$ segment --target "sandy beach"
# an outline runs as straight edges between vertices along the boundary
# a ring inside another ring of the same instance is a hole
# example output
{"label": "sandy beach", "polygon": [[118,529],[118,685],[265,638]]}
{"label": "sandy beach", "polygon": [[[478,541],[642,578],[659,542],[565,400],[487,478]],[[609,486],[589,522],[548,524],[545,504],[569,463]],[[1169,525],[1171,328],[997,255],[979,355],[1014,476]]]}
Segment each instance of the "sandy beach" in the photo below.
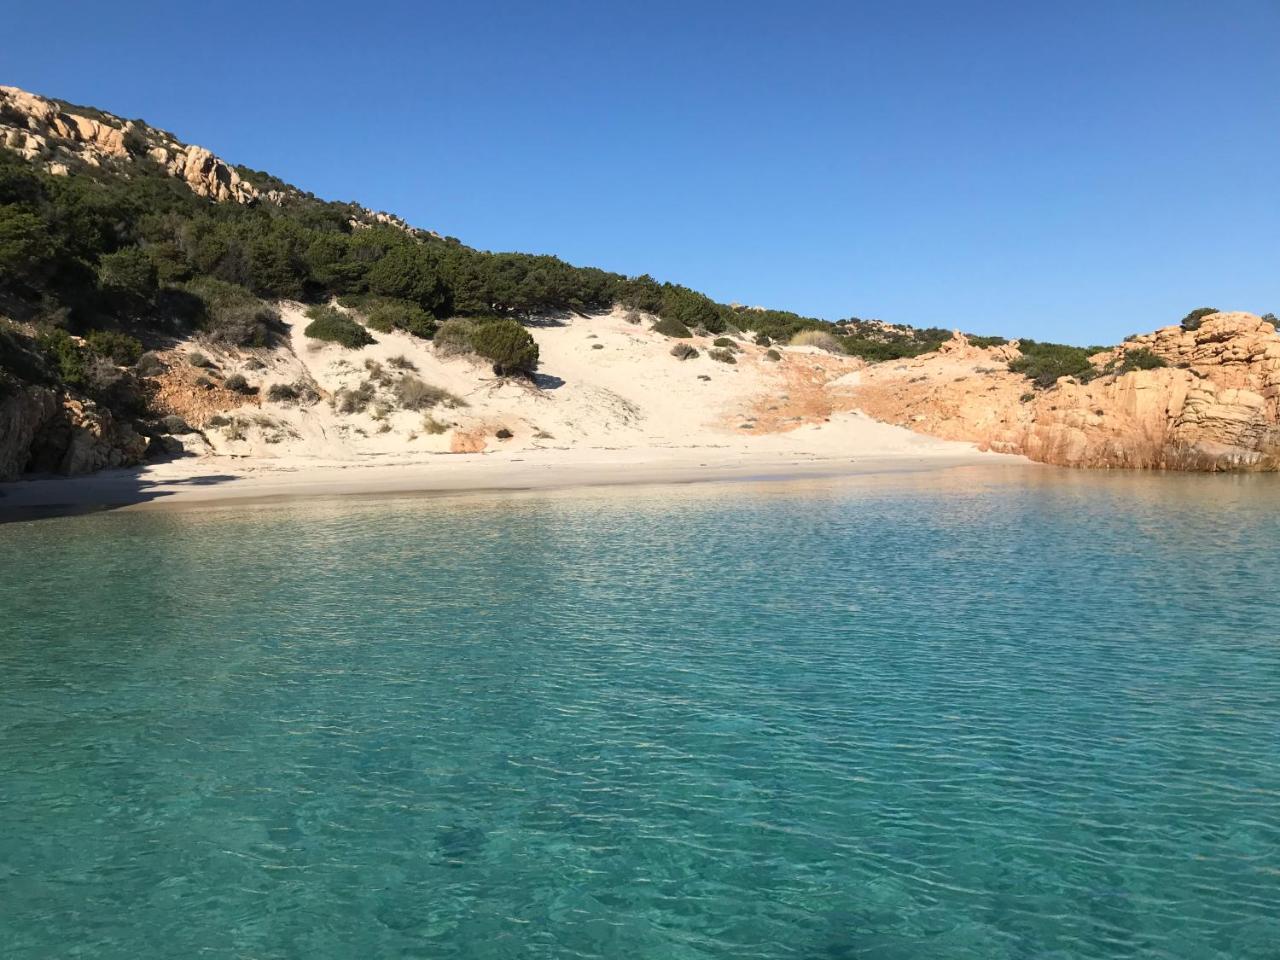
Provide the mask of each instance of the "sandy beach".
{"label": "sandy beach", "polygon": [[0,520],[102,509],[165,509],[289,499],[357,496],[431,495],[589,487],[801,479],[940,470],[977,465],[1031,465],[1023,459],[962,449],[873,453],[861,456],[815,456],[783,450],[672,448],[662,449],[527,451],[520,453],[438,455],[419,460],[388,463],[242,461],[217,457],[183,459],[131,469],[101,471],[88,477],[47,477],[0,484]]}

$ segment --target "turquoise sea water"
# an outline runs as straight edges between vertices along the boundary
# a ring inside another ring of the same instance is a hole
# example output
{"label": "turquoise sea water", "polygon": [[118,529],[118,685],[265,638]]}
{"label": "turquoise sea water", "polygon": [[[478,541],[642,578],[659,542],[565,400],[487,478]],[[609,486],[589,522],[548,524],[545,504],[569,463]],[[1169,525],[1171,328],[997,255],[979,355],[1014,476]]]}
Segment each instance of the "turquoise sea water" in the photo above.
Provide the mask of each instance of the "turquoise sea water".
{"label": "turquoise sea water", "polygon": [[1275,479],[1084,474],[1043,469],[881,477],[830,483],[706,486],[481,499],[350,501],[150,514],[113,513],[0,525],[0,953],[4,958],[806,958],[1272,958],[1280,956],[1280,485]]}

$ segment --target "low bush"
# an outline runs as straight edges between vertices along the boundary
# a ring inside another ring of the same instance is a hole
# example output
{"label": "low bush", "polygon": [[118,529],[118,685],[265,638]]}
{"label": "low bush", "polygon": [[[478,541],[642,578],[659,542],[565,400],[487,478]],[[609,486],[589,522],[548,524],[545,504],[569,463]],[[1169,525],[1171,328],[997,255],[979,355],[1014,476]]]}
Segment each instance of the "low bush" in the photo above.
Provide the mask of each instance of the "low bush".
{"label": "low bush", "polygon": [[97,330],[91,332],[85,337],[90,350],[120,366],[127,366],[135,364],[143,354],[143,346],[137,339],[116,331]]}
{"label": "low bush", "polygon": [[161,426],[168,434],[188,434],[194,432],[190,425],[181,417],[173,414],[163,417],[160,421]]}
{"label": "low bush", "polygon": [[194,351],[187,356],[189,365],[199,368],[210,368],[214,366],[213,361],[201,352]]}
{"label": "low bush", "polygon": [[280,383],[276,383],[269,386],[266,392],[268,400],[279,403],[294,401],[298,399],[298,392],[292,385]]}
{"label": "low bush", "polygon": [[461,318],[453,318],[442,323],[436,331],[433,340],[435,350],[443,356],[467,355],[475,352],[471,337],[477,326],[473,321]]}
{"label": "low bush", "polygon": [[432,435],[437,435],[445,433],[450,429],[449,425],[438,420],[429,414],[423,417],[422,427],[425,433]]}
{"label": "low bush", "polygon": [[476,353],[492,362],[494,371],[499,376],[531,374],[536,368],[539,355],[538,345],[528,331],[515,320],[506,319],[479,324],[470,337]]}
{"label": "low bush", "polygon": [[829,332],[818,330],[804,330],[794,335],[790,341],[790,346],[805,346],[814,347],[835,354],[842,354],[846,352],[839,338]]}
{"label": "low bush", "polygon": [[757,332],[754,337],[754,342],[757,346],[768,347],[772,346],[773,341],[771,337],[762,332]]}
{"label": "low bush", "polygon": [[1141,348],[1134,350],[1127,351],[1119,365],[1115,369],[1116,374],[1121,374],[1133,371],[1163,368],[1168,366],[1167,360],[1146,348]]}
{"label": "low bush", "polygon": [[418,369],[413,361],[402,355],[397,355],[387,359],[387,364],[396,370],[415,371]]}
{"label": "low bush", "polygon": [[1201,325],[1203,321],[1206,317],[1219,312],[1217,308],[1203,307],[1191,311],[1181,320],[1180,324],[1182,329],[1189,332],[1197,330]]}
{"label": "low bush", "polygon": [[236,373],[226,378],[223,385],[226,389],[242,394],[250,392],[250,388],[246,378],[242,374]]}
{"label": "low bush", "polygon": [[401,406],[410,410],[424,410],[440,405],[452,408],[466,406],[465,401],[445,389],[429,384],[414,376],[405,376],[396,384],[396,396]]}
{"label": "low bush", "polygon": [[730,364],[736,364],[736,359],[732,351],[721,348],[716,348],[708,351],[708,356],[712,359],[719,362]]}
{"label": "low bush", "polygon": [[733,340],[727,337],[718,337],[713,342],[714,347],[729,349],[735,351],[739,350],[737,343]]}
{"label": "low bush", "polygon": [[783,358],[780,352],[775,349],[770,349],[765,352],[764,357],[766,360],[775,361],[779,361]]}
{"label": "low bush", "polygon": [[400,330],[424,339],[432,339],[439,325],[438,321],[418,304],[404,300],[378,298],[367,303],[364,309],[364,314],[369,327],[382,332]]}
{"label": "low bush", "polygon": [[47,358],[49,365],[64,383],[73,387],[83,387],[87,385],[90,352],[63,330],[54,329],[41,334],[37,339],[37,344]]}
{"label": "low bush", "polygon": [[968,341],[971,346],[982,348],[988,348],[1005,345],[1009,342],[1006,338],[999,336],[969,336]]}
{"label": "low bush", "polygon": [[670,354],[680,360],[685,360],[695,358],[699,355],[699,351],[690,344],[682,343],[677,343],[671,347]]}
{"label": "low bush", "polygon": [[356,390],[341,390],[336,393],[334,399],[334,406],[340,413],[351,414],[363,411],[374,399],[376,395],[376,388],[373,382],[365,379]]}
{"label": "low bush", "polygon": [[658,318],[653,327],[653,331],[668,337],[685,339],[692,336],[688,327],[679,320],[672,318]]}
{"label": "low bush", "polygon": [[1021,374],[1031,379],[1037,387],[1044,389],[1051,388],[1061,377],[1072,376],[1085,382],[1098,374],[1088,359],[1091,353],[1089,348],[1021,339],[1019,347],[1022,356],[1010,362],[1007,368],[1012,372]]}
{"label": "low bush", "polygon": [[181,286],[164,291],[172,298],[184,296],[194,304],[194,311],[190,304],[182,303],[180,313],[196,313],[210,340],[216,343],[245,347],[266,347],[275,342],[282,331],[279,314],[275,308],[265,303],[242,286],[209,277],[200,277]]}
{"label": "low bush", "polygon": [[156,377],[161,375],[168,369],[155,353],[146,352],[139,357],[135,364],[135,374],[144,377]]}
{"label": "low bush", "polygon": [[304,330],[304,334],[310,338],[338,344],[349,349],[356,349],[376,342],[366,329],[348,316],[332,307],[324,306],[313,306],[306,311],[306,315],[311,321]]}

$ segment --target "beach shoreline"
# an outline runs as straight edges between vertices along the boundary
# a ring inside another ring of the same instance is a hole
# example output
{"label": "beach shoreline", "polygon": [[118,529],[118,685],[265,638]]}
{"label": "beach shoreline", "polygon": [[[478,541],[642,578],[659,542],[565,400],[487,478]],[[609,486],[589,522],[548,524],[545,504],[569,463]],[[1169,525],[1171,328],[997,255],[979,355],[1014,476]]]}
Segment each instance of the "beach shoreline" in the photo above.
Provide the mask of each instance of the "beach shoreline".
{"label": "beach shoreline", "polygon": [[185,458],[128,469],[107,470],[81,477],[41,477],[0,484],[0,521],[110,510],[162,510],[346,497],[437,496],[726,482],[777,481],[936,471],[969,466],[1034,466],[1022,457],[942,448],[896,453],[874,451],[865,456],[804,455],[793,452],[693,447],[648,449],[558,449],[427,456],[390,462],[306,460],[300,457],[277,461],[213,457]]}

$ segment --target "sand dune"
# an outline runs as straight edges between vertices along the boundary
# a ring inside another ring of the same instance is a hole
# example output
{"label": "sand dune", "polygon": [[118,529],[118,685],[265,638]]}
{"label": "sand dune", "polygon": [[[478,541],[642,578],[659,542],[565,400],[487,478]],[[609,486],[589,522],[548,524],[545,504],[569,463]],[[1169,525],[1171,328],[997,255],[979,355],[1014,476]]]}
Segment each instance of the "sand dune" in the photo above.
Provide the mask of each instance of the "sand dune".
{"label": "sand dune", "polygon": [[[542,354],[536,383],[496,378],[485,364],[467,357],[440,357],[429,342],[398,332],[377,335],[377,343],[356,351],[307,339],[302,332],[307,322],[299,304],[283,304],[282,315],[289,330],[287,346],[252,354],[184,344],[168,354],[174,374],[164,394],[168,406],[201,430],[182,438],[193,455],[135,470],[106,472],[90,477],[18,483],[0,488],[5,507],[142,503],[176,503],[262,497],[517,488],[835,474],[995,461],[968,444],[938,440],[870,419],[853,409],[851,392],[863,362],[807,348],[780,348],[780,362],[744,337],[736,339],[736,364],[710,359],[711,338],[692,338],[700,356],[682,361],[670,354],[673,341],[618,313],[551,320],[531,328]],[[397,404],[397,384],[407,375],[456,395],[463,405],[408,411]],[[208,375],[214,381],[240,371],[261,390],[257,398],[228,398],[226,391],[185,389],[185,381]],[[311,386],[319,400],[279,403],[266,399],[267,388],[276,382]],[[375,399],[361,412],[341,413],[340,394],[376,378]],[[186,359],[194,348],[213,359],[213,372],[190,367]]]}

